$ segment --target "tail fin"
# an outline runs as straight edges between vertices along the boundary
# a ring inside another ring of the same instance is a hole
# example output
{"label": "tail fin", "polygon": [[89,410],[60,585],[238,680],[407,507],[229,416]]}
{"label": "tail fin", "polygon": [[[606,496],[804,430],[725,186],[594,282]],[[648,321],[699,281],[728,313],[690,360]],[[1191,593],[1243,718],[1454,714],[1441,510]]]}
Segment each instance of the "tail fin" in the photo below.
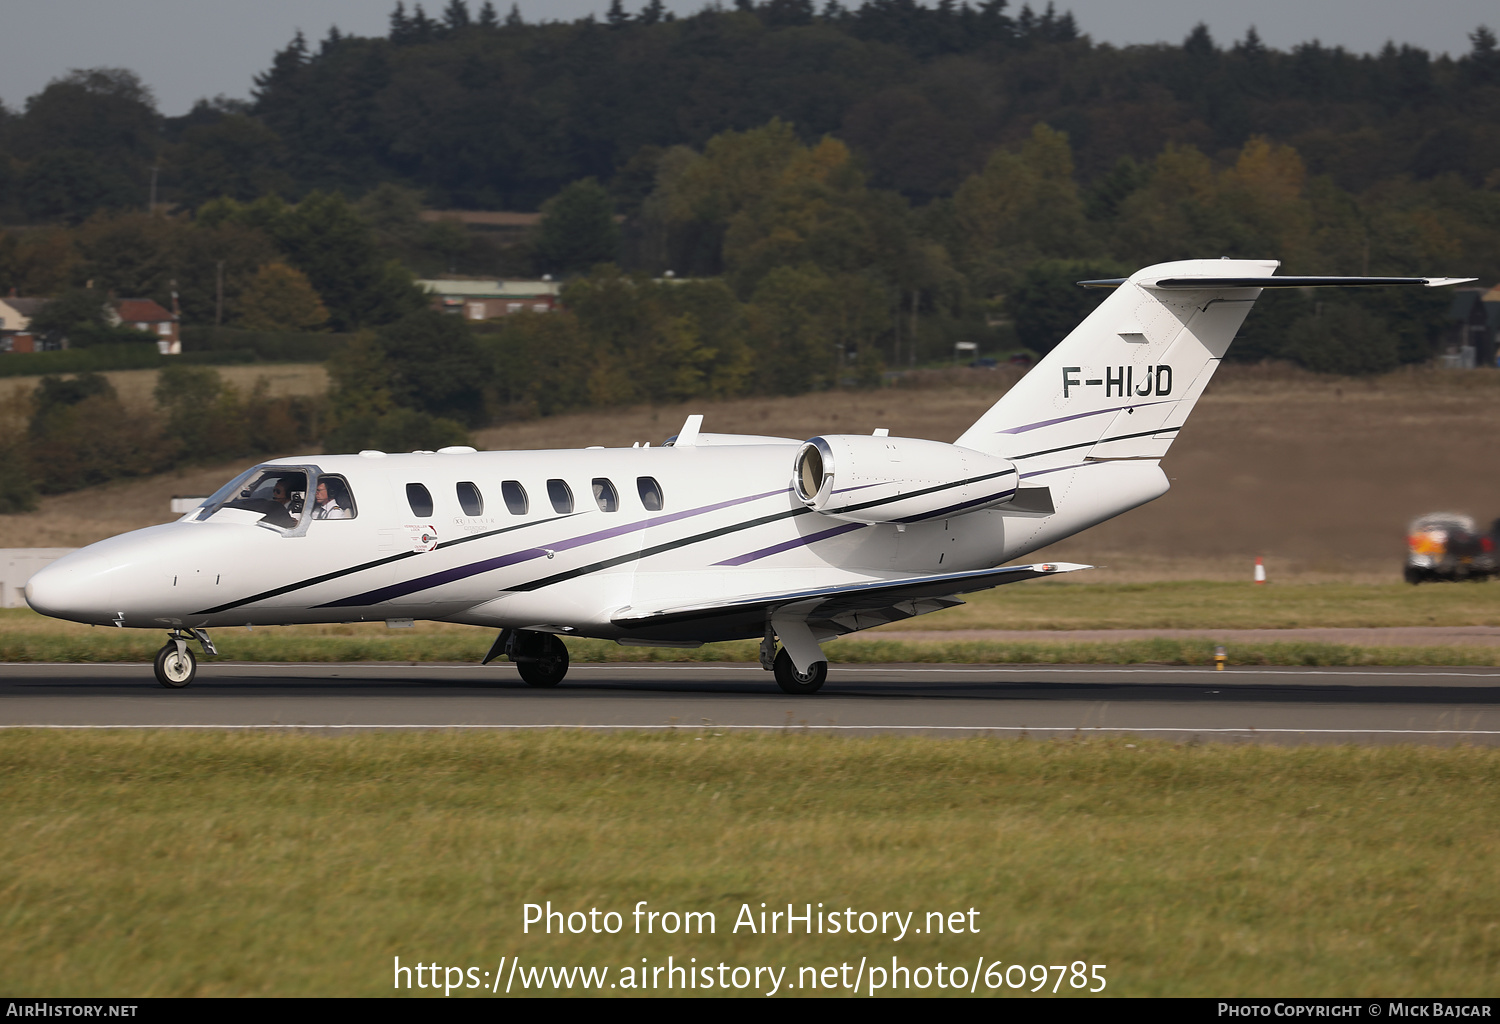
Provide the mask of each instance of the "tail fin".
{"label": "tail fin", "polygon": [[1473,278],[1271,277],[1279,262],[1222,259],[1173,262],[1146,268],[1123,280],[1085,283],[1117,289],[964,434],[955,444],[1037,466],[1125,459],[1157,460],[1164,456],[1201,395],[1256,298],[1267,287],[1295,287],[1417,285],[1436,287],[1463,283]]}
{"label": "tail fin", "polygon": [[[1014,460],[1039,460],[1044,464],[1110,459],[1158,459],[1165,455],[1261,290],[1241,280],[1271,276],[1278,265],[1276,261],[1196,260],[1162,264],[1141,270],[1123,282],[1098,282],[1116,290],[955,442],[959,445]],[[1211,277],[1215,283],[1199,286],[1193,279]],[[1229,278],[1235,286],[1219,284]]]}

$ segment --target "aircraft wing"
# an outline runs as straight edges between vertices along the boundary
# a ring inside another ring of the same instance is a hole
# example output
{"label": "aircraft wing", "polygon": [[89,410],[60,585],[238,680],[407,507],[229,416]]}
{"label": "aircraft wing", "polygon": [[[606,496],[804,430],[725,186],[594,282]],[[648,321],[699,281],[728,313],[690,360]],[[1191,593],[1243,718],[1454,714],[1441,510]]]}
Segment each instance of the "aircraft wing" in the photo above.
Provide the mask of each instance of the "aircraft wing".
{"label": "aircraft wing", "polygon": [[705,642],[730,639],[763,637],[771,613],[786,609],[805,619],[816,634],[835,636],[963,603],[954,596],[1092,567],[1073,563],[1040,563],[969,571],[877,580],[836,586],[747,596],[728,601],[653,609],[623,608],[611,618],[614,625],[631,631],[632,637],[644,640],[697,640]]}

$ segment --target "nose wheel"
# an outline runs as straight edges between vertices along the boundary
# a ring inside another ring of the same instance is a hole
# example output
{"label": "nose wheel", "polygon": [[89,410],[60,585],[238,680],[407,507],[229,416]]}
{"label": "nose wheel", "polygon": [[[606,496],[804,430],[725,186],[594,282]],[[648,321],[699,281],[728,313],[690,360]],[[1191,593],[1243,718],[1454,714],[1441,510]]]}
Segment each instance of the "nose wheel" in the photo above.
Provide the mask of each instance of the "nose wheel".
{"label": "nose wheel", "polygon": [[197,668],[197,658],[187,645],[188,639],[197,639],[203,647],[205,654],[214,655],[218,653],[205,630],[194,628],[186,632],[175,628],[168,633],[168,642],[158,651],[154,661],[154,674],[160,685],[167,688],[184,688],[191,684],[195,677]]}
{"label": "nose wheel", "polygon": [[170,640],[157,653],[154,663],[155,677],[164,688],[184,688],[192,682],[196,674],[198,660],[183,640]]}

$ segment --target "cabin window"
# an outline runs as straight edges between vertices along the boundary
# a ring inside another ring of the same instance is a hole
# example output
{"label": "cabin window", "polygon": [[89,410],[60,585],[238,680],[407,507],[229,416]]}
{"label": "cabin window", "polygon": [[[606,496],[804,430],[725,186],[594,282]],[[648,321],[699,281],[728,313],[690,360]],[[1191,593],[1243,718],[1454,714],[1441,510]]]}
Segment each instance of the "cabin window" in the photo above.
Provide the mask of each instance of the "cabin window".
{"label": "cabin window", "polygon": [[658,482],[653,477],[638,477],[637,482],[640,499],[644,508],[648,511],[661,511],[664,507],[663,493]]}
{"label": "cabin window", "polygon": [[477,517],[483,515],[484,503],[483,498],[476,484],[472,482],[459,482],[456,486],[456,492],[459,503],[465,515]]}
{"label": "cabin window", "polygon": [[504,480],[502,484],[502,496],[509,512],[514,515],[526,515],[529,508],[528,497],[525,488],[516,480]]}
{"label": "cabin window", "polygon": [[592,488],[594,499],[602,512],[613,512],[618,511],[619,505],[617,492],[612,482],[604,478],[595,478],[592,482]]}
{"label": "cabin window", "polygon": [[349,486],[343,477],[330,475],[319,476],[312,503],[312,517],[319,520],[326,519],[352,519],[356,517],[357,511]]}
{"label": "cabin window", "polygon": [[427,488],[422,483],[407,483],[406,488],[406,494],[409,505],[413,514],[419,518],[426,518],[432,515],[434,507],[433,500]]}
{"label": "cabin window", "polygon": [[563,480],[557,479],[550,479],[547,483],[548,494],[555,511],[560,514],[570,514],[573,510],[573,496],[571,490]]}

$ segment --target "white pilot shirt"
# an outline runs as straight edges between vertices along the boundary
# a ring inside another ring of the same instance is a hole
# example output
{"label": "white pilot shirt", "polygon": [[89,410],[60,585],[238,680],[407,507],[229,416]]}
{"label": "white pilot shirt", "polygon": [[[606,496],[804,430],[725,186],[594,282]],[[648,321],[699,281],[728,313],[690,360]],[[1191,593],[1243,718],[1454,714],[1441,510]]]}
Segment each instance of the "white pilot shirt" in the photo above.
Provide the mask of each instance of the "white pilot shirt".
{"label": "white pilot shirt", "polygon": [[337,504],[336,500],[330,499],[329,501],[315,507],[313,519],[346,519],[350,517],[348,511]]}

